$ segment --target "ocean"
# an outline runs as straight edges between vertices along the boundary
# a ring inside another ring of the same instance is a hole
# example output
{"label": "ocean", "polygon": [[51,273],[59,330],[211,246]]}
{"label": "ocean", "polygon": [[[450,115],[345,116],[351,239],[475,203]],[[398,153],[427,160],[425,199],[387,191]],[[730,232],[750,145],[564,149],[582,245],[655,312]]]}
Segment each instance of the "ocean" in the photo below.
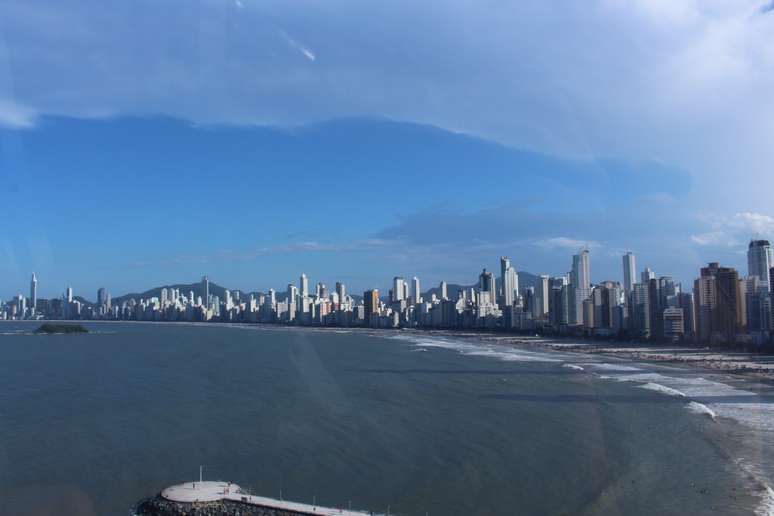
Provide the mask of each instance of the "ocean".
{"label": "ocean", "polygon": [[12,515],[129,515],[134,504],[172,484],[197,479],[202,464],[205,479],[230,480],[261,495],[332,506],[344,506],[399,515],[762,515],[774,514],[774,386],[707,371],[555,351],[531,352],[489,342],[414,332],[338,331],[212,324],[88,323],[89,335],[31,335],[35,323],[0,323],[0,513]]}

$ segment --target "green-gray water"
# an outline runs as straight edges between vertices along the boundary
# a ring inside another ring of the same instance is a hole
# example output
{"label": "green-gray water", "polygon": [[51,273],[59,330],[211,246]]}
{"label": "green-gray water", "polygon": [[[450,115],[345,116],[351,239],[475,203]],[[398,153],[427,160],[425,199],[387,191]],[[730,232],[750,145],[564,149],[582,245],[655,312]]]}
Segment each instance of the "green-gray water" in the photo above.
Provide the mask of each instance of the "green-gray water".
{"label": "green-gray water", "polygon": [[[171,484],[196,478],[201,463],[207,478],[233,481],[260,494],[336,506],[352,501],[353,507],[409,515],[740,514],[764,514],[763,488],[772,465],[772,432],[762,408],[772,402],[763,388],[744,396],[738,384],[712,400],[681,396],[650,382],[618,381],[633,373],[668,377],[695,387],[705,380],[698,372],[553,353],[535,354],[435,339],[392,334],[161,324],[86,324],[92,333],[81,335],[29,335],[35,324],[0,324],[0,513],[19,515],[127,515],[135,502]],[[762,419],[752,426],[719,414],[713,421],[711,400],[753,411]]]}

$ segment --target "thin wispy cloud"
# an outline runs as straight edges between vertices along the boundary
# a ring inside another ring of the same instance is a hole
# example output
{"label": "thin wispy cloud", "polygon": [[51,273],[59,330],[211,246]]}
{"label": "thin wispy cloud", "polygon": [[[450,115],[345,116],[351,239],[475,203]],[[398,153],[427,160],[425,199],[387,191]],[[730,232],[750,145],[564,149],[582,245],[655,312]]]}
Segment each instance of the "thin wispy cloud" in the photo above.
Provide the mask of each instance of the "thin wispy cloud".
{"label": "thin wispy cloud", "polygon": [[336,253],[363,252],[399,247],[404,243],[398,241],[375,238],[370,238],[344,242],[328,242],[310,241],[292,242],[265,246],[258,248],[239,250],[230,249],[222,250],[216,253],[207,255],[185,255],[166,257],[157,259],[136,261],[129,264],[130,267],[138,268],[188,264],[198,264],[218,262],[253,261],[263,257],[280,254]]}
{"label": "thin wispy cloud", "polygon": [[0,127],[13,128],[30,128],[34,126],[36,122],[37,115],[35,111],[28,107],[9,100],[0,99]]}
{"label": "thin wispy cloud", "polygon": [[728,217],[705,215],[701,218],[711,229],[707,231],[691,235],[691,241],[701,246],[736,247],[743,246],[744,242],[752,238],[774,238],[774,217],[766,214],[754,212],[741,212]]}
{"label": "thin wispy cloud", "polygon": [[301,53],[307,59],[312,62],[316,60],[316,55],[310,50],[298,42],[283,30],[281,30],[280,33],[287,43],[292,47]]}
{"label": "thin wispy cloud", "polygon": [[561,236],[559,237],[553,237],[537,240],[535,243],[536,246],[545,248],[554,249],[579,250],[585,248],[590,250],[593,249],[601,248],[602,244],[593,240],[586,240]]}

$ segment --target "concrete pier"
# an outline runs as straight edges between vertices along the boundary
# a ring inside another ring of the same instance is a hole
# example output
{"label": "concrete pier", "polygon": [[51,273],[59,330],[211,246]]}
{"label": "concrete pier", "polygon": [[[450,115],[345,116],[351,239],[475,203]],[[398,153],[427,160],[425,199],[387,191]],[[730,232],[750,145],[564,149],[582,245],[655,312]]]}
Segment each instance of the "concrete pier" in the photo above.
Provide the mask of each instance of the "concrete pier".
{"label": "concrete pier", "polygon": [[182,515],[221,516],[238,515],[247,516],[298,516],[302,515],[317,516],[364,516],[370,513],[280,500],[247,494],[237,484],[215,481],[201,481],[199,482],[187,482],[164,489],[161,494],[140,504],[135,512],[139,516],[178,516]]}

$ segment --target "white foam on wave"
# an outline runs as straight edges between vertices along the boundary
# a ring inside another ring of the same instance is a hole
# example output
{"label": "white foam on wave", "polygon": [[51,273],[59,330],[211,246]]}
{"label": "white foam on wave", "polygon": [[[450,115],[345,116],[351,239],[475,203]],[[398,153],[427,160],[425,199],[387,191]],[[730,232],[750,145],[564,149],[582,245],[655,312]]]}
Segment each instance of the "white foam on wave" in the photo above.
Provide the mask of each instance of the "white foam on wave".
{"label": "white foam on wave", "polygon": [[712,410],[706,405],[702,403],[691,401],[688,405],[688,409],[693,412],[699,414],[703,414],[709,416],[714,422],[716,419],[716,413]]}
{"label": "white foam on wave", "polygon": [[760,502],[754,511],[757,516],[774,516],[774,490],[770,485],[767,476],[763,473],[757,465],[749,463],[743,458],[738,458],[735,462],[742,470],[753,478],[759,484],[760,492]]}
{"label": "white foam on wave", "polygon": [[416,335],[397,335],[390,338],[412,342],[413,345],[422,348],[438,348],[454,350],[464,355],[486,357],[508,362],[558,362],[562,360],[552,352],[538,352],[528,351],[501,344],[490,344],[439,337],[431,337]]}
{"label": "white foam on wave", "polygon": [[639,386],[640,388],[654,391],[662,393],[668,395],[682,397],[686,397],[686,394],[678,390],[657,383],[649,382]]}
{"label": "white foam on wave", "polygon": [[599,378],[625,382],[642,383],[641,387],[662,392],[669,395],[675,395],[674,390],[686,398],[700,400],[686,405],[691,412],[709,415],[714,419],[719,416],[733,419],[755,429],[774,432],[774,403],[756,400],[757,394],[747,390],[739,389],[718,381],[709,380],[701,376],[692,376],[688,375],[674,376],[653,372],[647,372],[641,369],[629,372],[628,367],[615,364],[590,364],[589,366],[606,371],[604,375],[598,375]]}
{"label": "white foam on wave", "polygon": [[756,508],[755,513],[759,516],[774,516],[774,489],[765,484],[763,497],[758,507]]}
{"label": "white foam on wave", "polygon": [[610,370],[617,371],[641,371],[642,369],[635,367],[621,364],[605,363],[595,363],[587,365],[595,370],[610,371]]}
{"label": "white foam on wave", "polygon": [[565,363],[565,364],[562,365],[562,367],[578,371],[585,371],[584,367],[578,365]]}

